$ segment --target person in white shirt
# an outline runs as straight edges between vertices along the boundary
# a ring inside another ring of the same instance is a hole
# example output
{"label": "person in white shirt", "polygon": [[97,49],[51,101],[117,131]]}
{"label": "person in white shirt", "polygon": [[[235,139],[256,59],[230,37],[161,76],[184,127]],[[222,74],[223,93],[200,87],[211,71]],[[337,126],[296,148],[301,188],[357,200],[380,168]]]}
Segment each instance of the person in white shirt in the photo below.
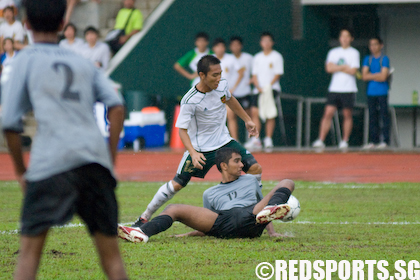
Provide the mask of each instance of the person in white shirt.
{"label": "person in white shirt", "polygon": [[110,51],[109,46],[105,43],[98,41],[99,31],[91,26],[86,28],[85,33],[84,31],[85,37],[86,43],[85,43],[81,52],[82,56],[90,60],[99,68],[106,70],[110,59]]}
{"label": "person in white shirt", "polygon": [[[233,36],[230,40],[229,48],[233,55],[236,65],[237,70],[232,73],[230,88],[232,94],[246,111],[258,128],[260,128],[260,121],[258,115],[258,95],[252,93],[250,82],[251,78],[251,72],[253,56],[246,52],[242,52],[243,44],[242,38],[238,36]],[[227,108],[228,114],[228,126],[230,134],[234,139],[238,139],[238,122],[236,114],[229,108]],[[259,140],[259,145],[261,148],[261,143]]]}
{"label": "person in white shirt", "polygon": [[3,17],[4,11],[5,8],[8,7],[12,7],[14,8],[16,6],[13,0],[0,0],[0,17]]}
{"label": "person in white shirt", "polygon": [[64,27],[63,34],[64,32],[65,39],[61,40],[59,43],[59,47],[68,49],[80,54],[82,52],[84,43],[83,39],[76,37],[77,29],[75,25],[71,23],[69,23]]}
{"label": "person in white shirt", "polygon": [[324,141],[331,127],[332,119],[337,109],[342,109],[343,117],[343,122],[342,126],[343,132],[343,136],[342,140],[339,144],[339,148],[345,150],[348,148],[348,141],[352,130],[353,124],[352,114],[357,88],[355,75],[360,66],[360,54],[355,48],[351,47],[351,43],[354,39],[352,31],[348,29],[341,29],[339,37],[340,47],[333,48],[328,53],[326,63],[326,72],[333,75],[328,89],[327,100],[323,116],[321,120],[318,139],[311,145],[315,148],[325,148]]}
{"label": "person in white shirt", "polygon": [[226,45],[225,41],[221,38],[216,38],[213,42],[212,50],[215,56],[219,59],[221,63],[220,63],[222,70],[222,79],[226,79],[228,83],[229,89],[231,89],[231,87],[235,82],[236,84],[236,80],[233,80],[234,76],[234,72],[238,71],[237,70],[236,67],[237,65],[235,61],[234,56],[231,54],[226,53]]}
{"label": "person in white shirt", "polygon": [[17,53],[14,48],[14,44],[13,39],[9,38],[5,38],[3,41],[3,45],[4,53],[0,56],[1,66],[1,71],[8,65],[11,63],[16,56]]}
{"label": "person in white shirt", "polygon": [[[271,87],[274,97],[280,94],[281,88],[279,80],[284,73],[284,61],[282,55],[274,49],[273,51],[274,42],[274,38],[272,34],[268,32],[263,32],[260,38],[260,44],[262,51],[256,54],[253,61],[252,71],[254,88],[254,93],[263,94],[264,89],[271,85]],[[267,119],[265,123],[265,129],[264,148],[269,152],[273,147],[273,143],[272,138],[275,127],[275,118]]]}
{"label": "person in white shirt", "polygon": [[14,46],[16,50],[20,50],[26,45],[24,44],[25,38],[25,31],[21,22],[16,20],[14,14],[14,9],[11,5],[3,9],[3,15],[5,20],[0,26],[0,46],[3,46],[3,40],[6,38],[12,38],[14,41]]}

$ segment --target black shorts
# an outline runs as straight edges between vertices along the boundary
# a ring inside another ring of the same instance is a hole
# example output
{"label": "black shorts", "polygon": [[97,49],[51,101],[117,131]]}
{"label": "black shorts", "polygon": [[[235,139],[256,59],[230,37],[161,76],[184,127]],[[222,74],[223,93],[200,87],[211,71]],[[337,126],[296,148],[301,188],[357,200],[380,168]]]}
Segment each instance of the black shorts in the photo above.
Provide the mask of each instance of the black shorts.
{"label": "black shorts", "polygon": [[215,164],[215,160],[217,151],[222,148],[227,147],[238,149],[242,157],[242,163],[244,164],[243,171],[246,173],[253,164],[257,163],[257,162],[253,155],[235,140],[233,140],[216,150],[208,152],[202,152],[206,159],[206,163],[203,167],[203,169],[198,169],[193,166],[192,159],[188,151],[185,152],[183,157],[179,165],[177,173],[173,180],[177,183],[184,187],[186,186],[192,177],[204,178],[208,172]]}
{"label": "black shorts", "polygon": [[250,94],[245,96],[237,98],[238,101],[244,109],[249,109],[252,107],[258,107],[258,94]]}
{"label": "black shorts", "polygon": [[343,93],[329,92],[327,95],[327,100],[326,104],[334,106],[340,109],[342,108],[353,109],[355,102],[355,93]]}
{"label": "black shorts", "polygon": [[89,164],[84,166],[62,173],[41,181],[27,182],[27,191],[23,202],[21,222],[21,231],[22,235],[36,236],[55,225],[62,225],[71,220],[76,212],[85,222],[91,234],[98,232],[111,236],[117,236],[118,208],[114,190],[116,186],[116,181],[108,169],[98,164]]}
{"label": "black shorts", "polygon": [[264,230],[267,224],[256,224],[256,215],[252,214],[255,204],[247,207],[241,207],[233,208],[229,210],[217,211],[219,215],[210,231],[206,233],[206,235],[213,236],[217,238],[229,239],[230,238],[253,238],[260,237]]}

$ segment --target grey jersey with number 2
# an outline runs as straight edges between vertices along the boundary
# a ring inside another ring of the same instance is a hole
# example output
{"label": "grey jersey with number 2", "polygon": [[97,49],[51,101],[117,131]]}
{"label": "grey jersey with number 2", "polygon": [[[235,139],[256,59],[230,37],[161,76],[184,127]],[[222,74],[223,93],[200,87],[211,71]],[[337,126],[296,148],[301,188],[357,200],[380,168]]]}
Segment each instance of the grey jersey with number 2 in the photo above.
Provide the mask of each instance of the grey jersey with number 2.
{"label": "grey jersey with number 2", "polygon": [[110,107],[122,104],[119,98],[114,91],[110,82],[91,62],[72,52],[61,48],[53,44],[36,44],[22,50],[9,67],[4,69],[1,78],[2,89],[3,109],[2,121],[3,129],[19,132],[23,131],[22,115],[33,109],[37,125],[37,133],[32,146],[29,167],[25,176],[28,181],[38,181],[69,170],[91,163],[98,163],[112,171],[111,158],[106,144],[96,124],[93,110],[94,102],[99,101]]}
{"label": "grey jersey with number 2", "polygon": [[261,190],[261,186],[257,179],[252,175],[247,174],[240,176],[237,180],[227,183],[221,183],[206,190],[203,195],[203,205],[204,207],[213,211],[228,210],[237,207],[245,207],[253,205],[259,202],[263,197]]}

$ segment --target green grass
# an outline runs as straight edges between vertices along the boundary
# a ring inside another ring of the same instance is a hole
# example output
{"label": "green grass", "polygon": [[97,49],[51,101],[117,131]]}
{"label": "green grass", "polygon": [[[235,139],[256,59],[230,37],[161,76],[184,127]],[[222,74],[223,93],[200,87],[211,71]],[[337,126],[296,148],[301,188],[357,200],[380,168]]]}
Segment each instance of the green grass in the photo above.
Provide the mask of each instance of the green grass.
{"label": "green grass", "polygon": [[[291,223],[276,222],[274,226],[277,232],[292,234],[294,238],[271,238],[264,233],[262,237],[257,239],[243,239],[223,240],[207,237],[174,238],[169,236],[175,234],[184,233],[191,230],[178,222],[166,232],[151,238],[147,244],[133,244],[120,240],[120,247],[124,260],[131,279],[258,279],[255,275],[255,268],[258,263],[265,261],[274,264],[275,260],[370,260],[386,260],[391,264],[400,258],[406,261],[420,259],[419,185],[406,183],[390,184],[345,184],[297,182],[294,194],[300,201],[302,210],[297,220]],[[39,272],[38,279],[105,279],[99,266],[94,247],[84,227],[53,228],[49,235]],[[0,182],[0,279],[10,279],[16,264],[19,236],[13,231],[18,228],[18,223],[22,196],[16,182]],[[120,183],[117,191],[120,207],[120,222],[133,222],[144,209],[160,185],[159,183]],[[191,183],[188,187],[176,196],[170,203],[182,203],[201,206],[202,191],[214,184],[208,183]],[[265,182],[263,190],[265,194],[274,186],[275,182]],[[76,224],[81,221],[76,218],[71,223]],[[390,273],[396,272],[390,268]]]}

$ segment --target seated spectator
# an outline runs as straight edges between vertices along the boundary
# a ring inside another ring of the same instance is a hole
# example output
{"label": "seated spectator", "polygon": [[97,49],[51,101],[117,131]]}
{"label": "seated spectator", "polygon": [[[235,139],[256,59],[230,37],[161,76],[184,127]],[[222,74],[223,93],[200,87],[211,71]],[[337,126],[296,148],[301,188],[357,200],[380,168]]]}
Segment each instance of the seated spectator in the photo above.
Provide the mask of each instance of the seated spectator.
{"label": "seated spectator", "polygon": [[84,42],[83,39],[79,38],[76,37],[77,29],[74,24],[70,23],[68,23],[64,28],[64,33],[65,39],[64,39],[59,42],[59,46],[66,49],[69,49],[77,53],[81,53],[83,46]]}
{"label": "seated spectator", "polygon": [[5,21],[0,26],[0,46],[3,46],[3,40],[6,38],[12,38],[14,41],[14,45],[15,49],[20,50],[25,46],[24,40],[25,38],[25,31],[21,22],[15,19],[14,12],[14,8],[11,6],[7,6],[9,7],[4,8],[3,13]]}
{"label": "seated spectator", "polygon": [[98,42],[99,32],[95,27],[89,26],[91,27],[87,27],[84,33],[86,42],[82,48],[81,55],[90,60],[99,68],[106,70],[110,59],[110,50],[107,44],[99,41]]}
{"label": "seated spectator", "polygon": [[15,15],[17,14],[17,9],[15,7],[15,4],[13,0],[0,0],[0,15],[1,19],[3,17],[4,9],[7,7],[11,7],[15,8],[13,10]]}
{"label": "seated spectator", "polygon": [[141,11],[135,8],[134,3],[135,5],[135,0],[124,0],[123,5],[125,6],[117,13],[116,21],[114,29],[125,30],[125,35],[120,37],[119,42],[122,46],[126,42],[135,34],[139,32],[142,28],[143,23],[143,19]]}
{"label": "seated spectator", "polygon": [[3,46],[4,53],[0,55],[1,69],[2,71],[4,67],[10,64],[16,55],[17,53],[14,48],[14,42],[12,38],[5,38],[3,41]]}

